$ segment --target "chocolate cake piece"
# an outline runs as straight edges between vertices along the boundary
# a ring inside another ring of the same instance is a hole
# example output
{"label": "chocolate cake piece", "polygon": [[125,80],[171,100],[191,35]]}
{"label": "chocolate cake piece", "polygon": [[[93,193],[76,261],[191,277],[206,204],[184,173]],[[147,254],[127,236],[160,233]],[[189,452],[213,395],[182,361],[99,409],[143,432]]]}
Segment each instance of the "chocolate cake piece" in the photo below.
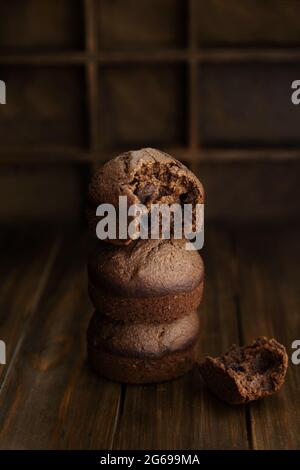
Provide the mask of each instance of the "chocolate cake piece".
{"label": "chocolate cake piece", "polygon": [[87,333],[87,345],[89,361],[93,370],[102,376],[115,381],[127,383],[148,383],[159,382],[176,378],[182,375],[192,368],[195,362],[197,341],[199,337],[199,320],[197,312],[188,313],[182,318],[171,323],[147,324],[136,322],[120,322],[106,316],[104,312],[95,312],[90,322]]}
{"label": "chocolate cake piece", "polygon": [[202,299],[204,280],[204,266],[200,254],[196,251],[189,251],[185,249],[186,240],[144,240],[140,239],[127,246],[119,246],[96,241],[90,253],[88,263],[89,287],[89,295],[96,310],[118,320],[127,321],[142,321],[146,323],[172,321],[183,316],[188,312],[196,310]]}
{"label": "chocolate cake piece", "polygon": [[284,382],[285,377],[288,365],[288,358],[285,347],[279,343],[274,339],[268,339],[265,337],[260,337],[247,346],[241,347],[235,345],[226,353],[222,356],[216,358],[208,357],[199,365],[200,371],[204,381],[210,390],[222,400],[231,404],[239,404],[246,403],[272,395],[280,389]]}
{"label": "chocolate cake piece", "polygon": [[[194,174],[180,162],[166,153],[150,148],[145,148],[140,150],[127,152],[107,162],[93,177],[89,187],[87,215],[89,226],[94,233],[99,219],[96,215],[96,209],[100,204],[107,203],[111,204],[117,209],[119,205],[119,196],[127,196],[128,207],[134,204],[142,204],[146,206],[148,214],[151,210],[151,204],[165,204],[170,205],[174,203],[182,204],[193,204],[193,229],[195,229],[195,210],[196,204],[204,203],[204,190],[202,185]],[[132,238],[120,239],[117,234],[116,239],[105,240],[118,244],[129,244]],[[171,220],[171,234],[173,229]]]}

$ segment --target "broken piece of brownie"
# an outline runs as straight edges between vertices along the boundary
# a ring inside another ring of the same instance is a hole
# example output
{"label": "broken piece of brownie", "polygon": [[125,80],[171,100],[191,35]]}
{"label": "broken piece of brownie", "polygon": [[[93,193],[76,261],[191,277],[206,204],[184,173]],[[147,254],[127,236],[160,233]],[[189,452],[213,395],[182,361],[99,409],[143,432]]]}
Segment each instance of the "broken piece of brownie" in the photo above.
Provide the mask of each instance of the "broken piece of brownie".
{"label": "broken piece of brownie", "polygon": [[231,404],[239,404],[246,403],[272,395],[280,389],[284,382],[285,377],[288,365],[288,358],[285,347],[279,343],[274,339],[268,339],[265,337],[260,337],[247,346],[241,347],[235,345],[226,353],[222,356],[214,358],[208,356],[199,366],[202,377],[209,389],[222,400]]}

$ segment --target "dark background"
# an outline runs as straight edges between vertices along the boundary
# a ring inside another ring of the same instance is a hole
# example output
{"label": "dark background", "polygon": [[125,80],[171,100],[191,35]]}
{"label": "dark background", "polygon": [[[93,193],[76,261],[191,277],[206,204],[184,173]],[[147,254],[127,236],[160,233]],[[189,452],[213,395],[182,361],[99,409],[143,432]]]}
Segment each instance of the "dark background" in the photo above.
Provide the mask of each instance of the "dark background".
{"label": "dark background", "polygon": [[299,217],[300,135],[300,108],[291,104],[291,81],[300,78],[300,0],[97,0],[0,0],[0,78],[7,84],[7,104],[0,107],[0,222],[45,221],[81,222],[88,178],[94,169],[119,152],[144,146],[152,146],[164,149],[193,169],[206,186],[206,219],[223,219],[236,222],[277,221],[293,220]]}

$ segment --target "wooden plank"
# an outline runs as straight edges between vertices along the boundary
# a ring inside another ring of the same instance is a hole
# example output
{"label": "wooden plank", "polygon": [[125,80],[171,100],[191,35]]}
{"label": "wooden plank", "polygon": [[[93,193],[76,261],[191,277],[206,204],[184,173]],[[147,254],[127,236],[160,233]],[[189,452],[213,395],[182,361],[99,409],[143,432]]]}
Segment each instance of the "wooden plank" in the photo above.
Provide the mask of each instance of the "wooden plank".
{"label": "wooden plank", "polygon": [[[300,56],[300,48],[257,48],[253,47],[245,48],[219,48],[199,49],[195,51],[194,58],[198,63],[248,62],[260,62],[264,63],[273,62],[299,62]],[[160,49],[156,50],[149,50],[146,55],[144,51],[135,51],[125,52],[119,51],[99,52],[95,58],[102,64],[123,63],[170,62],[178,62],[189,61],[189,51],[182,49]]]}
{"label": "wooden plank", "polygon": [[[254,163],[267,161],[270,162],[278,162],[290,160],[300,160],[300,148],[296,147],[290,148],[286,147],[274,148],[270,147],[252,148],[218,148],[210,147],[191,150],[189,146],[163,146],[164,150],[180,160],[197,162],[201,163],[215,163],[250,162]],[[18,163],[46,164],[52,163],[64,165],[66,163],[88,163],[94,161],[105,161],[115,156],[125,150],[121,147],[115,147],[109,150],[105,149],[101,150],[101,158],[99,158],[99,153],[90,149],[82,149],[74,147],[52,147],[31,145],[25,148],[17,146],[2,146],[0,150],[0,165],[5,165]]]}
{"label": "wooden plank", "polygon": [[0,153],[0,163],[4,164],[16,162],[22,163],[25,162],[33,162],[41,164],[46,163],[60,163],[64,164],[67,162],[88,162],[91,158],[88,149],[86,150],[79,147],[65,146],[58,146],[50,147],[46,145],[41,145],[43,146],[33,144],[25,147],[16,145],[8,146],[1,146]]}
{"label": "wooden plank", "polygon": [[[183,161],[190,161],[202,163],[225,163],[240,162],[253,163],[269,161],[270,162],[280,162],[290,160],[300,160],[300,148],[286,148],[288,147],[274,148],[263,147],[261,148],[241,148],[237,149],[209,148],[202,148],[191,151],[190,147],[170,146],[162,148],[168,153]],[[70,147],[42,147],[36,145],[25,147],[1,147],[0,152],[0,164],[5,165],[19,163],[29,163],[42,165],[52,163],[64,165],[66,163],[87,163],[95,161],[100,161],[99,152]],[[101,161],[104,162],[125,150],[120,147],[101,151]]]}
{"label": "wooden plank", "polygon": [[[239,261],[239,298],[241,317],[241,324],[245,344],[260,335],[276,338],[286,346],[290,357],[292,352],[291,345],[295,339],[299,339],[300,327],[300,299],[299,280],[300,276],[299,227],[291,226],[284,229],[274,225],[273,229],[250,231],[239,233],[237,237],[237,257]],[[261,449],[300,449],[300,383],[299,366],[294,365],[290,362],[286,383],[282,390],[275,396],[251,405],[250,410],[254,448]]]}
{"label": "wooden plank", "polygon": [[[300,48],[260,48],[256,47],[238,48],[230,48],[215,47],[206,49],[194,49],[194,59],[198,64],[207,63],[256,62],[268,63],[271,62],[283,62],[287,63],[292,62],[299,62],[300,56]],[[147,54],[143,51],[101,51],[95,57],[98,62],[102,64],[125,63],[167,62],[188,62],[190,58],[190,54],[189,50],[181,49],[159,49],[147,51]]]}
{"label": "wooden plank", "polygon": [[86,63],[86,81],[87,101],[87,105],[89,117],[89,147],[91,148],[94,157],[91,163],[92,169],[95,165],[95,154],[98,154],[99,145],[98,104],[98,64],[95,59],[95,55],[97,51],[97,31],[95,17],[95,4],[94,0],[84,0],[85,18],[86,49],[88,54],[94,58]]}
{"label": "wooden plank", "polygon": [[[120,386],[98,379],[89,369],[86,363],[85,334],[92,308],[87,297],[85,267],[85,241],[72,233],[64,240],[39,306],[22,345],[18,350],[16,359],[0,396],[0,445],[1,449],[98,448],[108,448],[111,444],[119,402]],[[18,308],[22,309],[23,305],[19,303]]]}
{"label": "wooden plank", "polygon": [[198,162],[226,162],[230,163],[235,161],[250,162],[257,163],[266,161],[273,162],[277,162],[291,160],[300,160],[300,148],[295,147],[291,148],[287,147],[257,147],[253,148],[249,147],[235,148],[216,148],[210,147],[208,148],[203,148],[199,149],[196,157]]}
{"label": "wooden plank", "polygon": [[196,58],[197,41],[196,20],[196,5],[195,0],[190,0],[188,3],[188,26],[187,24],[188,32],[188,49],[189,53],[188,72],[188,126],[188,139],[191,162],[191,170],[194,171],[196,166],[197,149],[199,144],[198,140],[199,134],[198,130],[199,126],[198,121],[199,101],[198,94],[198,64]]}
{"label": "wooden plank", "polygon": [[[248,448],[245,407],[229,407],[216,399],[204,388],[198,371],[195,370],[183,378],[168,383],[146,386],[127,386],[114,442],[114,449],[243,449]],[[239,336],[235,305],[234,266],[230,237],[222,227],[206,234],[205,258],[206,264],[206,282],[204,303],[200,310],[202,321],[202,330],[199,348],[199,357],[209,354],[218,354],[225,350],[234,342],[239,342]]]}
{"label": "wooden plank", "polygon": [[89,59],[89,56],[83,52],[79,51],[61,52],[51,52],[47,51],[46,53],[37,53],[33,52],[27,53],[0,53],[0,65],[13,65],[17,64],[32,65],[57,65],[61,64],[66,65],[78,65],[86,63]]}
{"label": "wooden plank", "polygon": [[197,56],[198,61],[204,63],[229,63],[234,62],[241,63],[246,62],[276,63],[280,62],[287,63],[291,62],[298,63],[300,58],[300,48],[260,48],[250,47],[248,48],[214,48],[198,51]]}
{"label": "wooden plank", "polygon": [[[25,64],[38,65],[42,64],[47,65],[70,64],[84,64],[90,61],[105,65],[109,64],[150,63],[180,63],[189,61],[189,51],[182,48],[160,48],[155,50],[139,51],[122,51],[118,50],[104,51],[93,53],[76,51],[68,52],[49,52],[45,54],[36,53],[8,54],[0,54],[0,64]],[[300,48],[258,48],[254,47],[240,48],[231,48],[213,47],[208,49],[199,49],[195,50],[194,58],[199,64],[202,63],[261,62],[263,63],[276,62],[299,62],[300,56]]]}
{"label": "wooden plank", "polygon": [[57,236],[47,235],[45,231],[36,230],[30,234],[25,231],[2,229],[0,247],[1,258],[0,279],[0,339],[6,343],[6,365],[0,367],[0,390],[13,365],[15,353],[21,345],[44,288],[50,270],[57,251],[58,240]]}

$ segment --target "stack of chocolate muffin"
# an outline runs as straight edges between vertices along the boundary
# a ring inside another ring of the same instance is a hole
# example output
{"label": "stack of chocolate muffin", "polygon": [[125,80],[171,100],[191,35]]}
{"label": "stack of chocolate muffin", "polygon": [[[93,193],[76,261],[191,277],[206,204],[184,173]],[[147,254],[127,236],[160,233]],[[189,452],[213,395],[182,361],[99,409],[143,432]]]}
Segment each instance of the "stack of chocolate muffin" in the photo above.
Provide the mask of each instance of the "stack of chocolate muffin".
{"label": "stack of chocolate muffin", "polygon": [[[95,371],[106,378],[127,383],[146,383],[163,381],[177,377],[188,371],[194,365],[199,329],[199,320],[197,310],[202,298],[204,277],[204,269],[202,259],[197,251],[186,249],[186,239],[122,239],[117,239],[103,241],[95,240],[88,260],[89,292],[95,311],[89,325],[87,334],[88,354],[91,365]],[[97,221],[96,208],[103,203],[112,203],[118,210],[118,197],[126,194],[129,204],[143,203],[151,212],[151,203],[203,203],[203,187],[194,175],[182,164],[168,155],[153,149],[144,149],[123,154],[107,163],[94,176],[90,185],[89,194],[88,219],[91,230],[95,234]]]}

